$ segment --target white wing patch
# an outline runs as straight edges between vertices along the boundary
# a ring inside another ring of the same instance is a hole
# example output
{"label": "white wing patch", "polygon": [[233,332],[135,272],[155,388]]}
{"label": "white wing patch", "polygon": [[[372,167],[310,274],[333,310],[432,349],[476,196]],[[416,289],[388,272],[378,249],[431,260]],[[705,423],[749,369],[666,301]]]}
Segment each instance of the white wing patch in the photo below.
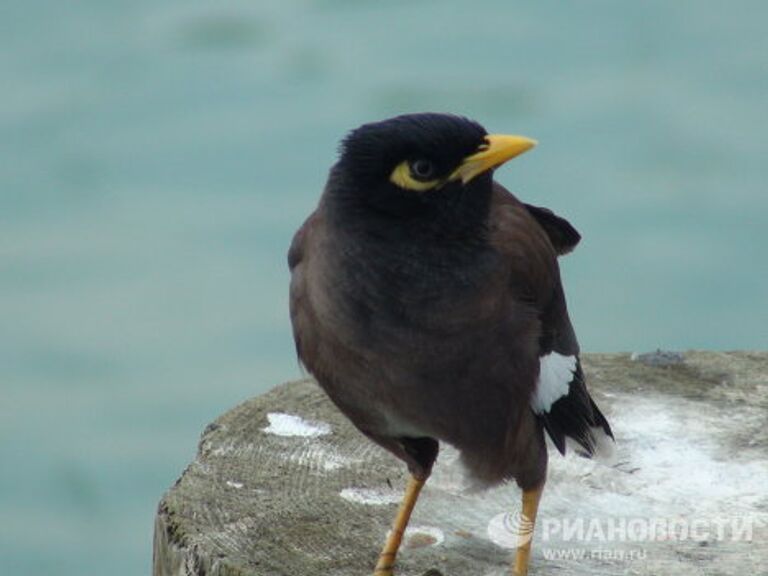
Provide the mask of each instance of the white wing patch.
{"label": "white wing patch", "polygon": [[532,410],[538,414],[549,411],[553,403],[562,397],[568,395],[570,383],[573,379],[577,364],[576,356],[565,356],[553,351],[540,358],[540,371],[536,389],[531,401]]}

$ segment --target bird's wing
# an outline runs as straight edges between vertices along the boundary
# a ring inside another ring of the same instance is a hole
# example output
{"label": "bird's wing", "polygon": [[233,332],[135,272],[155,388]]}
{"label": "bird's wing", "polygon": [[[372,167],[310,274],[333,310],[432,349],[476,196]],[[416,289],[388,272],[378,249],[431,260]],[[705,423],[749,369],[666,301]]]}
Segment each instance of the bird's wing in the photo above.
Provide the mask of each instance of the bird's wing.
{"label": "bird's wing", "polygon": [[563,255],[572,251],[581,240],[581,236],[574,226],[564,218],[556,214],[550,209],[519,202],[509,191],[494,181],[494,202],[498,204],[513,204],[524,207],[528,214],[533,217],[540,227],[546,234],[557,255]]}
{"label": "bird's wing", "polygon": [[549,301],[551,292],[558,276],[556,257],[557,252],[546,230],[538,222],[524,204],[502,186],[494,182],[490,219],[490,241],[497,251],[502,254],[509,273],[508,286],[512,297],[531,306],[540,311]]}
{"label": "bird's wing", "polygon": [[311,228],[315,226],[318,219],[316,210],[309,216],[295,234],[288,252],[287,258],[290,271],[293,271],[296,266],[302,261],[304,254],[307,237],[310,233]]}
{"label": "bird's wing", "polygon": [[316,210],[305,221],[295,234],[287,255],[288,265],[291,272],[290,299],[289,303],[292,326],[297,355],[300,363],[305,364],[308,351],[303,346],[303,334],[313,312],[308,301],[306,292],[307,272],[305,268],[305,262],[311,241],[312,233],[317,226],[320,218]]}
{"label": "bird's wing", "polygon": [[591,456],[599,446],[602,435],[613,437],[608,423],[588,393],[579,358],[579,346],[569,318],[556,255],[566,252],[578,242],[578,233],[563,219],[545,209],[529,207],[523,204],[497,183],[494,189],[492,208],[492,243],[503,253],[510,268],[510,292],[515,299],[525,301],[537,311],[540,324],[538,347],[539,363],[539,376],[531,398],[531,408],[541,421],[559,451],[565,453],[566,437],[575,440],[580,452]]}
{"label": "bird's wing", "polygon": [[579,356],[579,346],[569,318],[561,282],[558,278],[551,303],[541,313],[540,370],[536,390],[532,399],[532,408],[542,422],[554,444],[561,453],[565,453],[567,437],[577,444],[576,450],[582,455],[591,456],[605,445],[605,436],[613,438],[610,426],[588,392]]}
{"label": "bird's wing", "polygon": [[559,255],[563,255],[572,251],[581,240],[581,236],[577,230],[565,219],[557,215],[549,209],[528,204],[524,204],[525,208],[544,230],[553,246]]}

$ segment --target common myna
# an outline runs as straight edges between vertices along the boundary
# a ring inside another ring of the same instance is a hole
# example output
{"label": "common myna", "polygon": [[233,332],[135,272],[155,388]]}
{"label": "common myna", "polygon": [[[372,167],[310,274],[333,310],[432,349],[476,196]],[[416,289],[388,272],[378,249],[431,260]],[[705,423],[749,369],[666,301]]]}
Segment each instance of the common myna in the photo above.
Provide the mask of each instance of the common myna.
{"label": "common myna", "polygon": [[[400,542],[419,493],[430,474],[441,440],[457,448],[470,477],[483,487],[514,479],[523,491],[522,514],[532,526],[548,469],[545,431],[563,455],[569,438],[581,454],[591,457],[601,439],[612,438],[611,428],[587,391],[579,359],[579,348],[566,308],[557,257],[572,250],[581,237],[569,223],[548,210],[523,203],[492,179],[494,168],[535,146],[535,141],[519,136],[489,135],[481,125],[460,116],[426,113],[400,116],[355,128],[343,141],[338,162],[332,167],[318,206],[296,233],[289,251],[291,320],[299,358],[342,412],[364,434],[405,462],[411,475],[393,527],[375,568],[376,576],[391,575]],[[522,536],[513,567],[518,576],[527,574],[531,536]]]}

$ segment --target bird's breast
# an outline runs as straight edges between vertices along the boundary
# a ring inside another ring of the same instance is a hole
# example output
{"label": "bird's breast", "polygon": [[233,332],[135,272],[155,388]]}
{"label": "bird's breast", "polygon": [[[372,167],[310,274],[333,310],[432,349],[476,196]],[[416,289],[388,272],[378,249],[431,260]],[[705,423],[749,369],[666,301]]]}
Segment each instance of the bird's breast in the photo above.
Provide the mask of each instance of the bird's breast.
{"label": "bird's breast", "polygon": [[438,346],[440,341],[486,328],[497,320],[505,297],[503,270],[492,250],[451,247],[407,245],[369,245],[357,242],[354,249],[336,250],[324,272],[327,315],[342,320],[343,328],[351,331],[354,337],[364,337],[370,345],[385,340],[389,346],[399,343],[409,347],[421,345]]}
{"label": "bird's breast", "polygon": [[524,399],[533,385],[535,374],[532,370],[519,371],[521,364],[514,351],[513,341],[536,342],[535,320],[521,313],[519,324],[508,319],[517,312],[506,288],[507,277],[494,252],[461,249],[455,254],[433,247],[429,249],[366,246],[362,243],[327,243],[314,252],[322,255],[308,263],[306,288],[313,316],[303,324],[306,347],[313,349],[310,368],[332,398],[362,428],[385,435],[429,435],[460,445],[465,442],[469,427],[473,427],[472,436],[486,438],[491,445],[503,436],[515,388],[520,388]]}

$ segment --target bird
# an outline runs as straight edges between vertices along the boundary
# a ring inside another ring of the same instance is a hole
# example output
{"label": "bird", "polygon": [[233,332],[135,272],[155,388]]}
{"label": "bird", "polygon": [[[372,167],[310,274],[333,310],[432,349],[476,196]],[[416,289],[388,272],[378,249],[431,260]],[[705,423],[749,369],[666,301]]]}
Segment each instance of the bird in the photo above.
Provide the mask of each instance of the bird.
{"label": "bird", "polygon": [[[525,136],[490,134],[478,123],[460,115],[428,112],[401,115],[359,126],[344,137],[317,206],[294,235],[287,257],[290,270],[290,317],[299,361],[314,377],[333,403],[363,435],[405,462],[409,475],[403,498],[374,570],[374,576],[392,576],[403,535],[421,490],[428,479],[442,443],[456,448],[468,476],[479,489],[514,480],[522,491],[522,515],[532,530],[546,479],[548,451],[545,435],[562,455],[568,445],[587,458],[613,439],[612,429],[587,390],[575,333],[569,317],[557,258],[576,247],[582,237],[569,222],[548,209],[524,203],[494,180],[495,169],[538,144]],[[532,538],[527,534],[520,537],[511,568],[517,576],[528,574]]]}

